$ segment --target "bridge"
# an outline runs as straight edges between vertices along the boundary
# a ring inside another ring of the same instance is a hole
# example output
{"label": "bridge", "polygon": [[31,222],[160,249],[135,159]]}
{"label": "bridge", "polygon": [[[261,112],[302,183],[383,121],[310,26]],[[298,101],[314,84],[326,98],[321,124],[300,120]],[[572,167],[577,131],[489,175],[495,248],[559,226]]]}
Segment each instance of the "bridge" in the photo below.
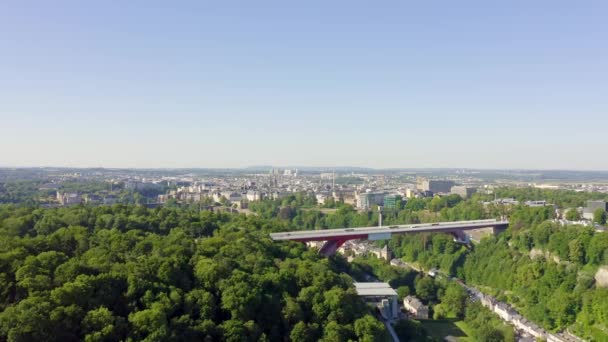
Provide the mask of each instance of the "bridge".
{"label": "bridge", "polygon": [[271,238],[276,241],[283,241],[287,240],[303,242],[316,241],[326,241],[320,250],[320,253],[326,256],[333,255],[339,247],[343,245],[346,241],[356,239],[381,240],[390,239],[393,234],[421,233],[449,233],[462,240],[467,240],[464,231],[485,228],[493,228],[494,233],[505,230],[508,226],[509,222],[505,220],[488,219],[490,220],[477,220],[403,225],[379,226],[369,227],[347,228],[320,230],[310,230],[275,233],[270,234]]}

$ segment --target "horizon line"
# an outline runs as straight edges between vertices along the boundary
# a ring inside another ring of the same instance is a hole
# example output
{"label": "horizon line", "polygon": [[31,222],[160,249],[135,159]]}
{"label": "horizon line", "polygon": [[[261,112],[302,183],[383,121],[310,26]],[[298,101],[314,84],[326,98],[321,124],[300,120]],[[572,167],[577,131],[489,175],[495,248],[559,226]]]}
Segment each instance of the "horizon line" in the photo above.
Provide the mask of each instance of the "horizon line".
{"label": "horizon line", "polygon": [[47,165],[39,166],[26,166],[0,165],[0,169],[49,169],[53,168],[60,169],[78,169],[82,170],[93,169],[122,170],[246,170],[275,169],[303,169],[324,170],[349,169],[358,169],[378,171],[422,170],[458,170],[481,171],[557,171],[580,172],[604,172],[608,173],[608,169],[576,169],[554,168],[498,168],[454,167],[392,167],[378,168],[362,166],[320,166],[290,165],[285,166],[269,165],[256,165],[236,167],[142,167],[115,167],[93,166],[59,166],[55,165],[51,166]]}

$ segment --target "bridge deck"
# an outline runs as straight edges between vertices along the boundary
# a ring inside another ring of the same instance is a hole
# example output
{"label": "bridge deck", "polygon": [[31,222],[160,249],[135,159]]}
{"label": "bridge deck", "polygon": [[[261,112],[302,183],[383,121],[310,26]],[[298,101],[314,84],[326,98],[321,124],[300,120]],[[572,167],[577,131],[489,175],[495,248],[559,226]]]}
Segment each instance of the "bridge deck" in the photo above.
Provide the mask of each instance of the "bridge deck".
{"label": "bridge deck", "polygon": [[291,240],[302,241],[325,240],[334,238],[386,233],[394,234],[395,233],[410,233],[433,232],[446,232],[494,227],[508,227],[508,221],[491,219],[489,220],[479,220],[448,222],[402,225],[381,226],[353,228],[347,228],[320,230],[290,231],[291,232],[272,233],[270,235],[273,240]]}

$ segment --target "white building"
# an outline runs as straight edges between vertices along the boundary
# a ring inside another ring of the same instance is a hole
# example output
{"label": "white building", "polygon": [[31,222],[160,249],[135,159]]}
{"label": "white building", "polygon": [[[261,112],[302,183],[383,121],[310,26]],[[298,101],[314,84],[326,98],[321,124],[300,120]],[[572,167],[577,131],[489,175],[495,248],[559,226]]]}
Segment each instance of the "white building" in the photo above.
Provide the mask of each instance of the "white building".
{"label": "white building", "polygon": [[82,202],[82,198],[80,194],[76,192],[61,192],[57,191],[56,196],[57,199],[61,205],[71,205],[78,204]]}
{"label": "white building", "polygon": [[499,316],[505,321],[509,322],[512,320],[513,314],[515,314],[509,307],[502,303],[497,303],[494,307],[494,312]]}
{"label": "white building", "polygon": [[415,318],[422,319],[428,319],[429,315],[429,311],[427,306],[422,303],[419,299],[413,296],[406,296],[403,300],[404,309],[414,316]]}
{"label": "white building", "polygon": [[246,192],[246,199],[251,202],[252,201],[256,201],[261,200],[261,194],[259,191],[255,191],[251,190]]}

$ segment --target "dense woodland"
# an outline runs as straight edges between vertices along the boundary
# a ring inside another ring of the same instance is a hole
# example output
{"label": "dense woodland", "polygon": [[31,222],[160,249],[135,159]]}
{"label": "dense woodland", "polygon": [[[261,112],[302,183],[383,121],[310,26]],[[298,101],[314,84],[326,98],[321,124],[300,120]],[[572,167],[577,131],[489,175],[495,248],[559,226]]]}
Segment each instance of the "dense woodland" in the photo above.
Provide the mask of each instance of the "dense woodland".
{"label": "dense woodland", "polygon": [[367,306],[356,296],[346,263],[324,258],[296,243],[273,244],[264,231],[274,229],[272,222],[251,216],[218,214],[180,209],[148,209],[136,206],[89,207],[79,206],[57,209],[39,209],[6,205],[0,207],[0,340],[19,341],[47,340],[74,341],[146,340],[150,341],[179,340],[275,341],[288,339],[294,341],[344,341],[349,340],[382,341],[386,339],[385,326],[371,315]]}
{"label": "dense woodland", "polygon": [[[378,223],[378,212],[361,213],[340,202],[333,203],[335,212],[322,213],[313,196],[298,194],[279,199],[251,203],[252,215],[220,214],[200,210],[197,205],[149,209],[134,205],[40,209],[32,201],[0,207],[0,340],[27,341],[53,338],[57,340],[202,340],[384,341],[387,336],[384,327],[355,295],[350,274],[356,278],[371,273],[396,287],[400,295],[415,294],[430,304],[436,318],[456,317],[467,321],[477,339],[512,340],[512,332],[487,312],[473,304],[460,305],[462,296],[453,286],[392,268],[378,260],[364,259],[348,265],[342,257],[322,258],[299,243],[273,243],[266,233],[290,229],[319,229],[373,225]],[[554,214],[553,207],[482,205],[487,196],[477,195],[468,200],[453,196],[409,200],[392,211],[384,211],[385,224],[509,217],[511,224],[507,232],[468,247],[454,242],[450,236],[441,234],[400,235],[388,242],[395,255],[428,268],[437,267],[513,304],[526,316],[546,328],[555,331],[569,328],[581,336],[597,340],[607,339],[608,290],[595,287],[593,276],[599,265],[608,265],[608,235],[580,226],[563,227],[550,221]],[[546,199],[565,207],[581,206],[588,198],[604,198],[599,194],[527,189],[499,189],[500,196],[526,199]],[[425,333],[414,321],[395,327],[401,335],[422,340]]]}

